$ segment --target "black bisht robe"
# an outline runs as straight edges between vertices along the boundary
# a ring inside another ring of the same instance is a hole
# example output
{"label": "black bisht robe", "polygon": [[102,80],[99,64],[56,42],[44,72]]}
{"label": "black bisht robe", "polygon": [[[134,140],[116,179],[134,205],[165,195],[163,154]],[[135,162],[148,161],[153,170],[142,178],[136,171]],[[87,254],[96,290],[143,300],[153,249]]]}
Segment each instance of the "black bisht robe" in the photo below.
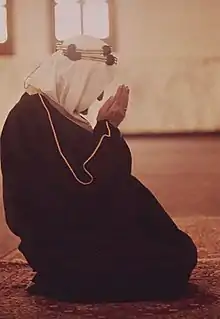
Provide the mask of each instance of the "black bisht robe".
{"label": "black bisht robe", "polygon": [[77,287],[77,292],[82,291],[80,300],[84,299],[86,291],[90,299],[94,297],[94,288],[89,295],[89,285],[96,287],[96,292],[100,292],[102,298],[112,290],[113,298],[118,290],[121,299],[129,295],[142,297],[163,290],[186,283],[197,261],[197,250],[190,237],[178,228],[149,190],[131,175],[131,153],[119,130],[104,121],[98,122],[93,132],[89,132],[63,116],[44,98],[45,103],[50,113],[62,150],[77,176],[84,182],[89,181],[89,177],[83,169],[83,164],[93,152],[103,135],[107,133],[107,123],[110,129],[111,138],[104,138],[98,150],[86,167],[95,179],[92,184],[84,186],[75,179],[59,154],[47,115],[38,95],[29,96],[25,93],[9,114],[4,126],[1,137],[1,160],[3,179],[3,197],[7,223],[12,232],[22,239],[19,248],[37,275],[35,281],[42,277],[46,281],[61,282],[66,285]]}

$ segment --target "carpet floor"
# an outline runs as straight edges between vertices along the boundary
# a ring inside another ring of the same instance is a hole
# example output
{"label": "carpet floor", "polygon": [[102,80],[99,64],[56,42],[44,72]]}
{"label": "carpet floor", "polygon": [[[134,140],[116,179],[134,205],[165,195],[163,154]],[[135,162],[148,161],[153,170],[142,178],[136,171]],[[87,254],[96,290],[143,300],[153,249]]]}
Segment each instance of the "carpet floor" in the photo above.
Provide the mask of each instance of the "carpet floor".
{"label": "carpet floor", "polygon": [[177,318],[196,318],[203,319],[207,318],[214,319],[220,318],[220,260],[208,260],[200,262],[193,274],[191,281],[191,287],[189,295],[185,298],[171,303],[143,302],[138,303],[82,305],[76,304],[58,302],[38,297],[29,296],[25,289],[33,274],[31,270],[26,264],[20,263],[0,263],[0,318],[3,319],[48,319],[52,318],[75,319],[84,319],[88,318],[101,319],[121,319],[168,318],[172,319]]}
{"label": "carpet floor", "polygon": [[84,305],[58,302],[39,297],[30,296],[25,290],[33,275],[31,270],[19,253],[13,254],[0,263],[0,319],[84,319],[88,318],[101,319],[146,319],[150,318],[163,319],[167,318],[172,319],[180,318],[187,319],[220,319],[220,218],[200,218],[183,218],[176,220],[183,230],[190,234],[194,240],[198,248],[200,260],[192,275],[190,289],[188,296],[178,301],[170,303],[150,302],[146,302],[115,304],[104,304]]}

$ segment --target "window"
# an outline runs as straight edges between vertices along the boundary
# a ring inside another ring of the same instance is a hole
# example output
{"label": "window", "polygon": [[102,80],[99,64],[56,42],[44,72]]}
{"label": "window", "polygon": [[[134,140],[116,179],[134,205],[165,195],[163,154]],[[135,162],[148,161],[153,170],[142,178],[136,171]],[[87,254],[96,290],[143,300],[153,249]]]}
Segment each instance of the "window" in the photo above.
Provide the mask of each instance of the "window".
{"label": "window", "polygon": [[0,55],[5,55],[12,54],[12,1],[14,0],[0,0]]}
{"label": "window", "polygon": [[56,42],[62,42],[62,40],[66,39],[74,35],[81,34],[85,34],[89,35],[105,40],[108,44],[112,45],[112,4],[113,0],[54,0],[55,4],[54,17],[55,31],[54,29],[55,38]]}
{"label": "window", "polygon": [[6,4],[6,0],[0,0],[0,42],[1,44],[6,42],[7,40],[7,11],[5,6]]}

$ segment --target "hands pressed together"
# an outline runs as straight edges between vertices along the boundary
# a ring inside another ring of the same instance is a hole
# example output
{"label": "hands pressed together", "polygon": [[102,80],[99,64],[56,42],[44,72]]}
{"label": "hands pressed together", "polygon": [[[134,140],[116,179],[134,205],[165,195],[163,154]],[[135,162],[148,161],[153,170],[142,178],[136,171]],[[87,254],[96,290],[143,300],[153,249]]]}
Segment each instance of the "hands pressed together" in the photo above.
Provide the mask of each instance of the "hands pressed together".
{"label": "hands pressed together", "polygon": [[130,91],[128,87],[124,85],[120,85],[122,86],[119,86],[117,91],[115,95],[109,98],[104,104],[99,111],[97,118],[97,121],[106,120],[108,120],[113,126],[118,127],[125,117],[128,105],[129,97],[129,93]]}

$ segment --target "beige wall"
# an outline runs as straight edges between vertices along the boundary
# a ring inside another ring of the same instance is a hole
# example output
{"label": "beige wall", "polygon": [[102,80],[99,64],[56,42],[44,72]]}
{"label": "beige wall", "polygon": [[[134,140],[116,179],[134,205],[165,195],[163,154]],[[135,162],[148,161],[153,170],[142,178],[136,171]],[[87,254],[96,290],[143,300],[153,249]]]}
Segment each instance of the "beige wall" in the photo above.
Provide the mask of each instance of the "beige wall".
{"label": "beige wall", "polygon": [[220,128],[220,92],[219,88],[220,82],[220,35],[220,21],[219,17],[220,7],[220,0],[136,0],[115,0],[118,4],[118,46],[124,70],[124,78],[128,78],[133,87],[133,93],[129,116],[123,128],[130,131],[143,131],[147,130],[158,131],[193,130],[214,130]]}
{"label": "beige wall", "polygon": [[[117,83],[126,81],[131,87],[132,93],[129,114],[122,127],[125,132],[159,131],[210,130],[220,129],[220,91],[218,87],[220,83],[220,38],[219,34],[220,26],[219,14],[220,10],[220,0],[115,0],[116,4],[117,32],[117,49],[120,60],[120,70]],[[0,127],[3,122],[8,111],[17,100],[22,92],[23,88],[23,80],[28,72],[50,52],[49,0],[14,0],[15,4],[14,18],[15,22],[16,56],[0,59],[0,96],[1,100],[0,117]]]}
{"label": "beige wall", "polygon": [[48,0],[14,0],[14,11],[13,15],[14,19],[14,29],[15,51],[15,56],[0,57],[0,99],[1,103],[0,112],[0,127],[2,127],[5,117],[12,106],[19,98],[23,91],[23,85],[24,79],[27,75],[43,58],[43,57],[49,53],[51,43],[49,38],[50,34],[48,26],[48,19],[49,11]]}

